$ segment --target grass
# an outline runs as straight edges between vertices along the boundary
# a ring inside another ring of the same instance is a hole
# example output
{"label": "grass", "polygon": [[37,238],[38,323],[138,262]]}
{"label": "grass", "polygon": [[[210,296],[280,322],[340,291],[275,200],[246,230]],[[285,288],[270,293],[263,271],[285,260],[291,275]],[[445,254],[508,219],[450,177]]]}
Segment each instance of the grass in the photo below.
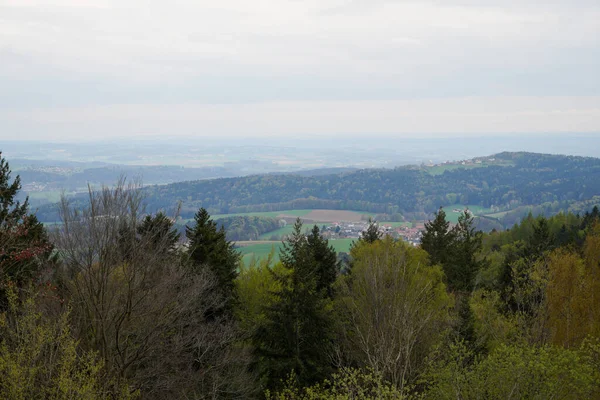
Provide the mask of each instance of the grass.
{"label": "grass", "polygon": [[394,228],[404,226],[409,228],[412,227],[412,223],[410,222],[392,222],[380,221],[382,222],[377,221],[379,225],[383,225],[387,226],[388,225]]}
{"label": "grass", "polygon": [[[241,247],[237,249],[242,255],[242,259],[245,265],[249,265],[249,264],[253,257],[257,259],[266,259],[273,249],[275,252],[273,260],[275,262],[279,261],[279,254],[282,244],[281,242],[268,242],[264,243],[259,243]],[[329,244],[334,248],[336,252],[348,252],[352,242],[357,239],[336,239],[334,240],[329,240]]]}
{"label": "grass", "polygon": [[444,165],[429,167],[427,167],[427,172],[431,175],[441,175],[446,171],[450,171],[460,169],[471,169],[483,167],[488,165],[482,164],[470,164],[466,165],[458,164],[447,164],[449,165]]}
{"label": "grass", "polygon": [[460,204],[455,204],[448,206],[442,208],[446,214],[446,218],[449,222],[454,223],[458,223],[458,218],[460,214],[452,211],[455,209],[460,209],[461,211],[467,208],[476,215],[485,215],[491,211],[486,208],[480,206],[474,205],[467,205],[467,206]]}
{"label": "grass", "polygon": [[492,162],[484,162],[480,164],[454,164],[438,165],[431,167],[426,167],[427,172],[432,175],[441,175],[446,171],[450,171],[460,169],[470,169],[486,167],[491,166],[513,166],[516,164],[512,161],[508,160],[499,160]]}
{"label": "grass", "polygon": [[273,235],[275,235],[279,238],[283,237],[284,235],[288,235],[292,233],[293,229],[293,224],[287,224],[286,226],[269,232],[263,234],[259,236],[259,240],[270,240]]}

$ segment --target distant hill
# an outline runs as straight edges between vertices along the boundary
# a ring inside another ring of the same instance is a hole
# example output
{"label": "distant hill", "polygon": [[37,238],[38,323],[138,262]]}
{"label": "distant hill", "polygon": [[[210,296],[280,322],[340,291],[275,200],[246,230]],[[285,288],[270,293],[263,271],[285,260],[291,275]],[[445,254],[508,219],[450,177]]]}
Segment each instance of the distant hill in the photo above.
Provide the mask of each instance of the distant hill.
{"label": "distant hill", "polygon": [[[406,219],[425,219],[439,207],[457,204],[472,205],[494,210],[499,213],[525,206],[545,204],[551,212],[568,208],[574,203],[588,201],[600,193],[600,159],[594,158],[528,153],[505,153],[447,164],[399,167],[392,169],[368,169],[315,176],[293,174],[275,175],[258,175],[234,178],[189,181],[145,188],[149,212],[160,209],[173,210],[178,202],[182,203],[182,216],[189,219],[200,206],[215,214],[239,212],[275,211],[287,209],[342,209],[404,215]],[[51,209],[40,208],[40,219],[51,216]]]}

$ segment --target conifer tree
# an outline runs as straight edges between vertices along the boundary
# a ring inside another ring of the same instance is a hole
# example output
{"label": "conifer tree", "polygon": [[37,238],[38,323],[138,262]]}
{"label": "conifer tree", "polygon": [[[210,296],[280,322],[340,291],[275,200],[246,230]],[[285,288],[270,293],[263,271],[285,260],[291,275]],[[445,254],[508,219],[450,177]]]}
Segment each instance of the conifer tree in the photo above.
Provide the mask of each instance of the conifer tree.
{"label": "conifer tree", "polygon": [[21,187],[19,175],[11,182],[10,176],[11,172],[9,165],[0,152],[0,283],[9,280],[20,285],[38,277],[44,265],[48,261],[53,249],[43,226],[33,214],[29,214],[28,199],[21,203],[15,199]]}
{"label": "conifer tree", "polygon": [[473,216],[466,210],[459,216],[457,225],[452,230],[455,251],[451,260],[447,264],[445,270],[450,290],[469,292],[473,290],[475,278],[477,274],[483,265],[482,261],[477,259],[477,253],[481,250],[482,244],[482,232],[475,229]]}
{"label": "conifer tree", "polygon": [[328,240],[323,237],[318,227],[315,225],[310,233],[307,237],[307,245],[311,254],[311,258],[314,259],[317,278],[316,287],[317,291],[323,291],[328,297],[333,298],[333,285],[340,270],[340,266],[337,258],[337,254],[334,248],[328,244]]}
{"label": "conifer tree", "polygon": [[435,213],[435,217],[433,221],[429,221],[425,223],[425,229],[421,241],[421,246],[429,255],[432,264],[445,265],[451,260],[452,256],[453,247],[456,235],[454,231],[450,229],[450,224],[446,219],[446,214],[441,206],[437,213]]}
{"label": "conifer tree", "polygon": [[[327,247],[327,243],[321,239],[316,239],[316,235],[320,236],[318,228],[313,230],[308,238],[302,233],[302,222],[298,219],[295,224],[293,232],[284,243],[280,256],[284,272],[272,272],[281,289],[275,293],[277,300],[265,309],[265,321],[257,330],[253,338],[258,358],[259,372],[267,388],[275,388],[293,372],[299,383],[303,385],[314,383],[324,378],[330,370],[330,364],[327,354],[327,349],[331,342],[332,328],[328,295],[332,283],[326,283],[331,279],[327,273],[323,273],[326,260],[331,261],[329,254],[317,260],[316,255],[328,253],[331,249]],[[319,285],[328,285],[320,290]],[[322,253],[323,248],[328,249]]]}
{"label": "conifer tree", "polygon": [[195,225],[192,227],[186,227],[186,236],[189,241],[189,248],[188,253],[194,268],[208,268],[217,278],[219,287],[222,291],[223,295],[230,299],[233,295],[234,285],[234,281],[237,275],[237,270],[240,258],[239,254],[234,248],[232,243],[227,241],[225,232],[223,228],[217,230],[217,224],[211,219],[209,214],[206,209],[202,208],[195,214]]}
{"label": "conifer tree", "polygon": [[364,241],[368,243],[373,243],[378,240],[382,239],[382,235],[379,231],[379,227],[376,221],[369,218],[368,223],[368,228],[364,231],[358,241]]}
{"label": "conifer tree", "polygon": [[174,227],[174,222],[163,213],[159,211],[155,216],[147,215],[138,227],[137,232],[141,237],[143,241],[149,245],[159,246],[166,249],[170,252],[174,251],[179,240],[180,235]]}

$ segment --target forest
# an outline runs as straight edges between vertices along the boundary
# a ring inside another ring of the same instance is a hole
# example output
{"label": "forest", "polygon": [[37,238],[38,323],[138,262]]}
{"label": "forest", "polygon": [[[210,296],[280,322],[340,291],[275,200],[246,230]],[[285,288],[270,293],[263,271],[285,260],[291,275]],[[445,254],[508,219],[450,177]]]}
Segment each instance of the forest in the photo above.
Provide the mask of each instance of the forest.
{"label": "forest", "polygon": [[[18,399],[322,399],[600,399],[600,211],[594,206],[579,214],[561,213],[548,217],[529,215],[511,229],[484,233],[475,228],[472,214],[463,211],[456,224],[450,224],[442,208],[434,208],[434,218],[427,222],[419,248],[382,235],[373,220],[342,262],[316,225],[306,234],[299,218],[284,243],[278,263],[269,258],[245,267],[225,232],[243,220],[218,224],[205,207],[199,207],[182,235],[175,229],[174,220],[163,212],[144,212],[145,190],[122,179],[113,186],[89,192],[85,201],[64,198],[57,207],[61,224],[48,230],[24,202],[15,201],[21,185],[19,176],[12,178],[8,162],[0,156],[0,399]],[[553,157],[522,157],[509,175],[493,167],[443,173],[444,179],[457,183],[464,174],[481,174],[492,197],[512,179],[513,195],[526,202],[551,194],[558,199],[587,197],[597,183],[589,177],[597,172],[597,159],[566,158],[559,169]],[[289,177],[272,176],[206,183],[206,193],[199,186],[194,195],[209,199],[225,181],[231,191],[252,199],[251,185],[286,183]],[[394,177],[397,171],[381,172],[379,183],[360,189],[360,179],[347,194],[386,189],[378,184]],[[548,180],[523,182],[546,173],[558,183],[547,185]],[[397,174],[407,177],[420,172],[407,170]],[[292,193],[285,184],[279,193]],[[373,177],[374,171],[358,172]]]}
{"label": "forest", "polygon": [[[180,211],[182,218],[192,218],[195,212],[202,207],[215,214],[274,211],[290,209],[336,209],[360,211],[393,215],[402,214],[407,221],[428,219],[438,207],[460,203],[514,212],[501,222],[503,226],[510,226],[531,210],[549,215],[562,211],[585,211],[587,201],[600,194],[600,159],[594,158],[526,153],[501,153],[487,158],[496,160],[492,164],[476,168],[459,168],[446,170],[439,175],[417,166],[388,169],[368,169],[328,175],[308,176],[293,174],[264,175],[183,182],[144,188],[149,212],[170,211],[181,205]],[[46,222],[58,222],[58,205],[46,205],[40,207],[37,213],[39,220]],[[80,195],[72,200],[86,202],[86,195]]]}

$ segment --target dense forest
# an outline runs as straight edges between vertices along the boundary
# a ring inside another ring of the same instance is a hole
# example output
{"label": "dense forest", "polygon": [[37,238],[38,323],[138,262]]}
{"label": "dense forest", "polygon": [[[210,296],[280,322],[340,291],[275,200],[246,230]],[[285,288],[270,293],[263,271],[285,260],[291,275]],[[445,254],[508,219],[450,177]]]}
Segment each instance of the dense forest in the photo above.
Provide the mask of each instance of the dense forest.
{"label": "dense forest", "polygon": [[[149,212],[174,210],[181,202],[181,217],[190,219],[200,206],[218,214],[296,209],[340,209],[404,215],[407,220],[428,218],[438,207],[458,203],[505,210],[515,210],[503,222],[503,226],[509,226],[531,210],[549,214],[567,210],[582,211],[588,208],[584,203],[600,193],[600,159],[527,153],[502,153],[486,158],[495,162],[476,168],[463,168],[449,169],[440,174],[433,174],[425,167],[400,167],[393,169],[368,169],[322,176],[282,175],[265,175],[186,182],[145,188]],[[58,218],[57,205],[41,206],[37,214],[41,221],[55,222]]]}
{"label": "dense forest", "polygon": [[441,207],[426,225],[420,248],[383,236],[372,221],[343,264],[316,225],[306,234],[299,219],[286,240],[277,263],[267,259],[244,268],[225,231],[203,207],[194,212],[194,220],[180,237],[170,217],[143,212],[144,192],[121,181],[112,188],[89,192],[87,203],[74,206],[66,199],[60,204],[61,225],[48,232],[24,203],[15,202],[21,179],[11,179],[9,164],[0,156],[0,398],[103,399],[369,399],[600,399],[600,211],[595,207],[579,215],[563,212],[549,218],[529,216],[509,230],[485,234],[475,229],[472,215],[464,211],[455,225],[449,223]]}

